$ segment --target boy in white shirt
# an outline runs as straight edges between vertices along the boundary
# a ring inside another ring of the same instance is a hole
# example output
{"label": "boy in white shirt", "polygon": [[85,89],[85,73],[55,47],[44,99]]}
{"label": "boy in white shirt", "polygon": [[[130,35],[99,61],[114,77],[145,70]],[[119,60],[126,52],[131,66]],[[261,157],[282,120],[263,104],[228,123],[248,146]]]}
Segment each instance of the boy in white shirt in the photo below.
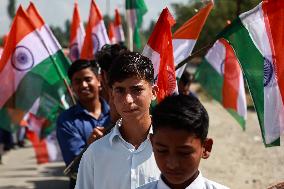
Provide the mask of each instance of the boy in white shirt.
{"label": "boy in white shirt", "polygon": [[160,180],[150,183],[138,188],[141,189],[229,189],[226,187],[203,177],[198,169],[201,158],[206,159],[209,157],[213,144],[213,140],[207,137],[209,122],[208,114],[197,98],[189,95],[176,95],[167,97],[155,107],[152,114],[153,134],[150,136],[154,154],[158,166],[161,172]]}
{"label": "boy in white shirt", "polygon": [[117,121],[116,125],[109,134],[93,143],[84,154],[81,160],[75,189],[134,189],[152,181],[158,180],[160,172],[155,162],[149,137],[149,132],[151,132],[151,119],[149,109],[151,101],[156,98],[157,87],[153,85],[154,77],[154,71],[153,66],[150,60],[138,53],[132,52],[126,52],[119,55],[114,61],[110,69],[108,81],[112,92],[113,101],[117,111],[122,118]]}

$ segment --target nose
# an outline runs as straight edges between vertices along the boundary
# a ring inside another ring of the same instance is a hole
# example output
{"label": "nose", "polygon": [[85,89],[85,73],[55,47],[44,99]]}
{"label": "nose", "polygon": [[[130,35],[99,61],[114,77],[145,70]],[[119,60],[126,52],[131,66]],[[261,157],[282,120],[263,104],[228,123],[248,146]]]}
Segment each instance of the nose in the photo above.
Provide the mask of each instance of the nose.
{"label": "nose", "polygon": [[127,93],[125,98],[127,103],[129,104],[133,103],[134,100],[133,99],[132,95],[128,93]]}
{"label": "nose", "polygon": [[169,169],[173,169],[171,170],[176,169],[177,169],[179,165],[179,163],[177,159],[177,158],[170,156],[167,158],[166,165],[168,168]]}
{"label": "nose", "polygon": [[81,86],[83,87],[87,87],[88,85],[88,83],[86,81],[82,81]]}

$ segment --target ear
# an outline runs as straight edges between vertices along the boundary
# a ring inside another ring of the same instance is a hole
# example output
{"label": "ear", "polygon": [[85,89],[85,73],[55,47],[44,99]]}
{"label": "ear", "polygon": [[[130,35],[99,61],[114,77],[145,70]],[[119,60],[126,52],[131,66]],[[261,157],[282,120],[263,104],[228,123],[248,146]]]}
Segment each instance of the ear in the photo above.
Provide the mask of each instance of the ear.
{"label": "ear", "polygon": [[153,93],[151,101],[152,100],[156,100],[157,94],[159,90],[158,86],[157,85],[153,85],[152,88],[152,95]]}
{"label": "ear", "polygon": [[213,144],[213,139],[209,138],[206,138],[204,142],[203,147],[202,158],[205,159],[209,158],[212,148]]}

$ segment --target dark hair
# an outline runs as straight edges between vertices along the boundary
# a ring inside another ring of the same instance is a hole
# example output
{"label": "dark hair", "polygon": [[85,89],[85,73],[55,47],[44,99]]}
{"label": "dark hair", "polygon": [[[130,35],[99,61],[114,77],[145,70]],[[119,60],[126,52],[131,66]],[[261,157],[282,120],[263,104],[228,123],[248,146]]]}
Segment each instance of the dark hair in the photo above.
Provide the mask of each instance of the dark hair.
{"label": "dark hair", "polygon": [[157,129],[159,128],[166,127],[171,128],[177,130],[184,130],[195,135],[196,137],[200,138],[203,143],[208,135],[209,119],[208,114],[206,110],[197,98],[192,96],[184,95],[179,95],[175,95],[167,97],[163,100],[153,109],[152,116],[153,133],[158,132]]}
{"label": "dark hair", "polygon": [[191,74],[185,70],[180,79],[179,82],[181,82],[185,85],[189,84],[190,85],[194,78],[194,75]]}
{"label": "dark hair", "polygon": [[112,87],[113,83],[117,81],[120,82],[131,77],[135,76],[141,79],[143,79],[147,81],[152,84],[154,80],[154,69],[151,60],[137,52],[125,52],[121,54],[114,60],[113,64],[110,69],[108,75],[109,86]]}
{"label": "dark hair", "polygon": [[100,72],[100,68],[96,61],[94,60],[88,61],[90,60],[81,59],[77,59],[79,60],[74,61],[71,65],[68,70],[68,77],[72,82],[72,78],[75,73],[81,70],[88,68],[90,68],[96,76],[98,76]]}
{"label": "dark hair", "polygon": [[95,57],[98,63],[102,70],[107,71],[108,71],[113,62],[114,59],[121,53],[125,51],[128,51],[127,47],[123,45],[115,44],[111,45],[107,44],[103,46],[100,51],[97,52]]}

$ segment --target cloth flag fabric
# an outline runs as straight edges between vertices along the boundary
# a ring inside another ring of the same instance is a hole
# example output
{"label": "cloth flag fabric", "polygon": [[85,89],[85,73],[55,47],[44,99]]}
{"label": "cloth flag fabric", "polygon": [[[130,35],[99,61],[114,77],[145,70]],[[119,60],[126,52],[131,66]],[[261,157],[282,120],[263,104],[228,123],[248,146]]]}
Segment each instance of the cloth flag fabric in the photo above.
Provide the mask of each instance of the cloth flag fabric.
{"label": "cloth flag fabric", "polygon": [[91,1],[91,2],[89,19],[86,30],[86,34],[83,45],[81,54],[81,58],[90,60],[95,58],[95,56],[96,52],[102,48],[105,44],[109,44],[110,42],[109,38],[108,37],[106,29],[101,12],[96,4],[94,0]]}
{"label": "cloth flag fabric", "polygon": [[[182,25],[173,35],[174,60],[176,66],[181,62],[191,55],[191,53],[195,45],[201,31],[204,25],[209,14],[213,7],[213,1],[211,1],[195,15]],[[186,67],[185,63],[183,66],[176,70],[176,77],[179,79],[182,75]]]}
{"label": "cloth flag fabric", "polygon": [[124,43],[125,41],[124,31],[123,30],[121,18],[119,13],[118,9],[115,9],[115,13],[114,28],[114,35],[117,42],[118,43]]}
{"label": "cloth flag fabric", "polygon": [[147,11],[147,7],[144,1],[145,0],[126,0],[126,18],[128,26],[128,32],[130,45],[129,49],[132,50],[133,41],[137,49],[141,48],[140,31],[140,27],[141,29],[144,13],[145,15]]}
{"label": "cloth flag fabric", "polygon": [[219,39],[210,50],[209,50],[204,59],[197,69],[195,74],[195,78],[207,91],[213,98],[220,102],[223,106],[237,121],[241,125],[244,130],[245,128],[245,123],[247,115],[247,107],[243,75],[240,66],[232,48],[228,42],[223,39]]}
{"label": "cloth flag fabric", "polygon": [[108,34],[110,41],[111,44],[116,44],[117,42],[115,35],[114,26],[114,25],[111,21],[109,24],[108,30]]}
{"label": "cloth flag fabric", "polygon": [[78,4],[79,3],[75,2],[73,16],[71,27],[70,38],[69,52],[70,52],[69,56],[72,62],[80,58],[80,56],[84,40],[85,34],[85,32],[83,24],[81,21],[80,15],[79,12]]}
{"label": "cloth flag fabric", "polygon": [[227,39],[234,49],[244,72],[257,114],[259,121],[264,143],[267,146],[271,146],[280,145],[280,136],[284,129],[284,112],[283,108],[284,88],[284,55],[282,52],[284,45],[283,41],[284,37],[284,18],[283,14],[284,10],[284,1],[265,0],[253,9],[240,15],[235,21],[221,32],[219,36]]}
{"label": "cloth flag fabric", "polygon": [[172,16],[166,7],[162,12],[146,45],[143,51],[143,55],[149,58],[152,62],[154,67],[154,71],[155,83],[158,85],[159,89],[157,96],[159,102],[166,96],[170,95],[176,92],[177,94],[177,86],[175,72],[173,52],[171,28],[175,22],[174,18]]}
{"label": "cloth flag fabric", "polygon": [[56,132],[54,129],[48,136],[44,137],[42,135],[42,128],[47,126],[49,121],[45,118],[36,116],[39,106],[40,98],[38,98],[35,102],[32,107],[29,111],[24,117],[24,121],[26,125],[26,135],[27,137],[31,142],[34,148],[37,161],[38,165],[39,164],[50,162],[53,162],[62,160],[62,157],[56,137]]}
{"label": "cloth flag fabric", "polygon": [[2,86],[0,89],[0,110],[1,128],[11,131],[14,129],[12,125],[18,125],[38,97],[41,97],[39,110],[38,114],[50,120],[55,120],[55,113],[58,113],[59,109],[63,107],[61,102],[65,95],[66,91],[62,78],[67,76],[67,70],[70,64],[60,49],[58,45],[48,31],[39,26],[40,20],[31,21],[29,16],[21,6],[20,6],[13,21],[9,35],[14,37],[8,37],[0,63],[0,78],[2,82]]}

